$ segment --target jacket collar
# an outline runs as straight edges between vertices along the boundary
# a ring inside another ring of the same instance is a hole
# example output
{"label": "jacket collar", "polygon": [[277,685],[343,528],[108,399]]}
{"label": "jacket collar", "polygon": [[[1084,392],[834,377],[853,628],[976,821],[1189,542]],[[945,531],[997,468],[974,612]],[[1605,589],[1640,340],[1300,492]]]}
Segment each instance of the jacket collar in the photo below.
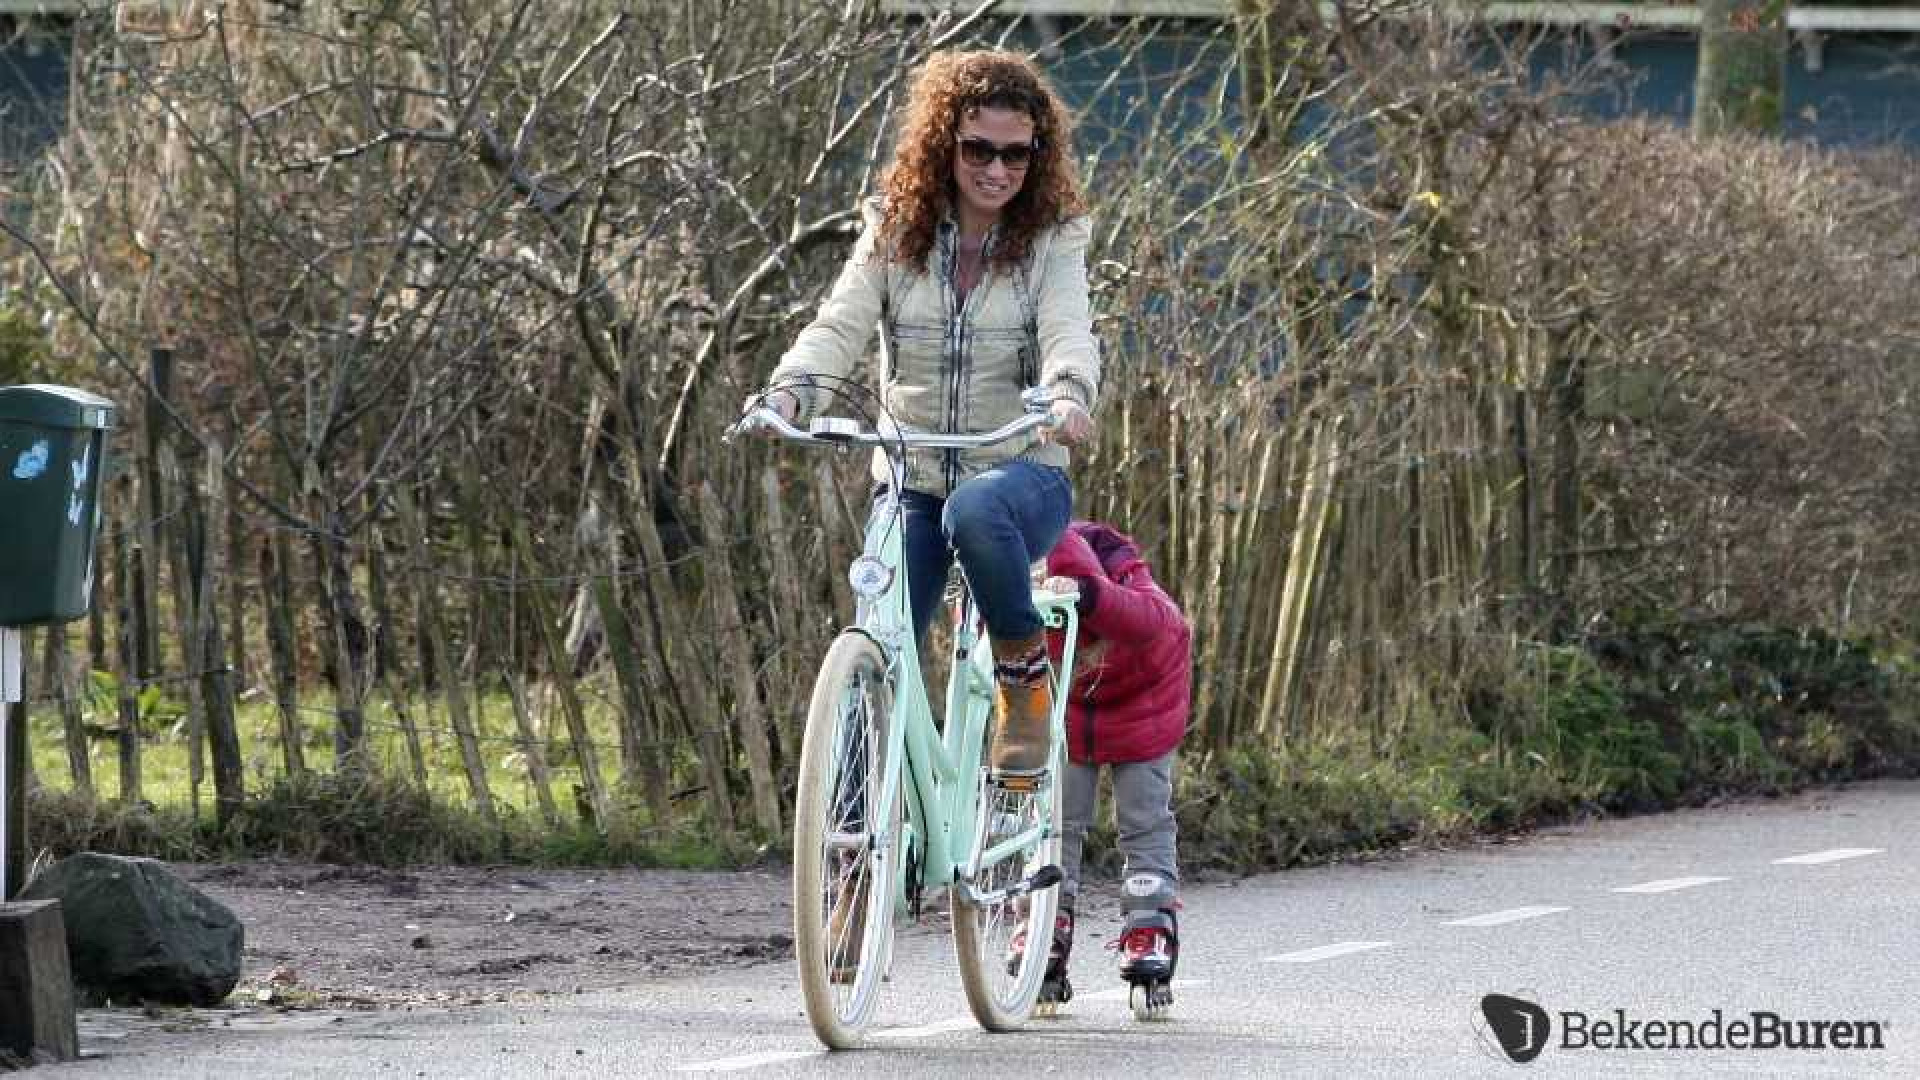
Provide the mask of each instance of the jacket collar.
{"label": "jacket collar", "polygon": [[[936,241],[944,252],[957,252],[960,229],[959,223],[950,204],[943,207],[936,225]],[[1001,228],[997,222],[987,232],[983,246],[983,255],[990,256],[996,246],[1001,233]]]}

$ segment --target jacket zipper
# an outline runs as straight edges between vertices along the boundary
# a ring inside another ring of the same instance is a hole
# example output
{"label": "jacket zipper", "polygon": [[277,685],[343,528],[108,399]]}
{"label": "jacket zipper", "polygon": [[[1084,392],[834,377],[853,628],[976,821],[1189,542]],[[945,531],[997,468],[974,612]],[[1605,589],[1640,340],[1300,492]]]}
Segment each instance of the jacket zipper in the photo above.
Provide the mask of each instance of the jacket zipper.
{"label": "jacket zipper", "polygon": [[[948,242],[943,246],[941,264],[944,280],[944,290],[951,316],[946,329],[945,349],[948,386],[945,431],[952,432],[957,424],[957,397],[959,392],[960,340],[962,313],[957,287],[957,262],[958,252],[957,229],[942,231],[942,238]],[[958,451],[950,449],[941,452],[943,477],[946,494],[950,496],[957,482],[958,464]]]}
{"label": "jacket zipper", "polygon": [[[954,226],[944,234],[950,245],[943,252],[942,265],[945,271],[945,290],[952,315],[947,331],[949,384],[946,431],[958,432],[961,424],[967,359],[965,324],[967,311],[982,304],[981,294],[990,287],[991,259],[999,227],[990,228],[983,242],[979,278],[964,299],[959,295],[957,279],[959,246],[958,227]],[[944,452],[944,477],[948,496],[959,481],[961,450],[948,450]]]}
{"label": "jacket zipper", "polygon": [[[951,377],[949,385],[948,417],[945,430],[949,432],[956,432],[959,427],[960,396],[965,363],[962,332],[964,314],[957,305],[949,331],[949,339],[952,344],[950,366]],[[958,481],[960,450],[951,449],[946,452],[946,480],[947,494],[951,494]]]}
{"label": "jacket zipper", "polygon": [[1094,756],[1095,752],[1094,721],[1095,708],[1090,699],[1083,700],[1084,734],[1084,740],[1086,759],[1090,763],[1096,761]]}

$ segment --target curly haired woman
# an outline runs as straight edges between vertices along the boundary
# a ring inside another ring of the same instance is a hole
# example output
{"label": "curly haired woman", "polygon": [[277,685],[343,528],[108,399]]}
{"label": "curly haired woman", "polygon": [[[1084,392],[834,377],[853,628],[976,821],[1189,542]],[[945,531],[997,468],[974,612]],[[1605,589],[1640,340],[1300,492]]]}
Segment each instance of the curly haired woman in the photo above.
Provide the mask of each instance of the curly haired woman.
{"label": "curly haired woman", "polygon": [[[1049,698],[1045,634],[1031,595],[1030,565],[1053,547],[1072,514],[1067,447],[1090,438],[1101,363],[1091,327],[1085,257],[1090,232],[1071,148],[1071,122],[1060,98],[1030,61],[1003,51],[936,52],[917,76],[902,118],[894,156],[877,196],[864,203],[865,228],[826,301],[774,370],[764,402],[795,423],[808,419],[825,403],[823,385],[848,376],[881,327],[883,400],[893,419],[914,430],[971,433],[993,430],[1023,415],[1022,390],[1039,385],[1053,397],[1051,433],[978,451],[916,450],[910,453],[902,507],[915,630],[924,636],[956,555],[989,630],[999,701],[990,762],[1003,776],[1033,775],[1045,768]],[[876,459],[876,480],[890,482],[882,459]]]}

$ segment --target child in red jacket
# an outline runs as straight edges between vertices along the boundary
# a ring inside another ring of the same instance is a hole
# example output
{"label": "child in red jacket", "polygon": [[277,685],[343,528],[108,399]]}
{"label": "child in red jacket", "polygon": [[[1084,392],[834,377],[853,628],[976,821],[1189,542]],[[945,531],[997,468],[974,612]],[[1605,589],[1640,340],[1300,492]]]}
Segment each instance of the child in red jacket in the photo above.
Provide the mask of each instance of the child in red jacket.
{"label": "child in red jacket", "polygon": [[[1048,557],[1049,589],[1078,592],[1079,641],[1068,707],[1068,763],[1062,786],[1065,825],[1061,868],[1065,876],[1042,1002],[1064,1002],[1072,995],[1067,979],[1084,836],[1093,816],[1099,768],[1111,768],[1119,848],[1125,861],[1122,903],[1127,919],[1119,943],[1121,976],[1158,1009],[1171,1004],[1170,983],[1178,954],[1176,828],[1171,802],[1173,760],[1189,719],[1191,682],[1190,627],[1180,609],[1154,579],[1134,540],[1108,525],[1075,520]],[[1049,645],[1057,663],[1064,643],[1056,631]]]}

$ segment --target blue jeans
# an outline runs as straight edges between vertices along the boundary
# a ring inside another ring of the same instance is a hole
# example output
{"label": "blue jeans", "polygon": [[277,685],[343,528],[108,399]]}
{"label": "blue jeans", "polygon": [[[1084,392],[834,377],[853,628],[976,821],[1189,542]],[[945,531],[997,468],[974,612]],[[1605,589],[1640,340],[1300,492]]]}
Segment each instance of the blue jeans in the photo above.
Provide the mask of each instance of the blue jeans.
{"label": "blue jeans", "polygon": [[[995,641],[1023,641],[1039,634],[1044,626],[1032,602],[1031,563],[1046,556],[1063,533],[1071,515],[1072,491],[1064,470],[1016,458],[963,481],[945,500],[913,489],[905,489],[901,502],[904,521],[903,552],[908,571],[914,630],[922,640],[941,599],[950,566],[957,555],[970,591]],[[873,511],[879,511],[881,493],[877,491]]]}

